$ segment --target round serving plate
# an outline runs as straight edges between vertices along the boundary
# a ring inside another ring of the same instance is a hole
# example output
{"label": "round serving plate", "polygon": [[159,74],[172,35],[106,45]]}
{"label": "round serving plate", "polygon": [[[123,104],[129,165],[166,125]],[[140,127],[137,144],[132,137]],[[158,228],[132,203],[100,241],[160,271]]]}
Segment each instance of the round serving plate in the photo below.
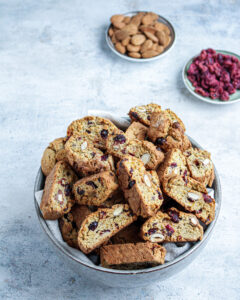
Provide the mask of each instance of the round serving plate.
{"label": "round serving plate", "polygon": [[[196,98],[202,101],[213,104],[220,105],[226,105],[235,103],[240,101],[240,90],[237,90],[234,94],[230,95],[230,99],[228,101],[224,101],[219,99],[212,99],[209,97],[204,97],[199,94],[195,92],[195,88],[190,81],[187,76],[187,73],[191,64],[193,61],[199,54],[190,59],[185,65],[182,72],[182,78],[185,86],[192,95]],[[234,56],[240,60],[240,56],[234,53],[228,51],[222,50],[216,50],[217,53],[221,53],[221,54]]]}
{"label": "round serving plate", "polygon": [[[114,45],[111,40],[108,34],[108,32],[111,26],[111,24],[108,26],[105,33],[106,41],[109,47],[115,54],[124,59],[132,62],[136,62],[140,63],[145,62],[149,62],[157,60],[161,58],[171,51],[170,50],[174,47],[176,39],[176,34],[173,25],[165,18],[159,15],[158,21],[167,25],[171,33],[171,35],[172,39],[170,43],[162,53],[154,57],[150,58],[138,58],[140,59],[130,57],[125,54],[122,54],[115,49]],[[122,15],[131,17],[143,11],[133,11],[131,12],[130,12],[123,14]]]}
{"label": "round serving plate", "polygon": [[[60,255],[61,259],[80,275],[99,284],[115,287],[140,287],[150,285],[158,281],[162,281],[174,275],[182,270],[193,261],[198,254],[204,249],[212,233],[218,218],[220,210],[222,197],[220,181],[218,173],[214,166],[215,174],[215,178],[213,183],[214,197],[216,202],[215,217],[214,221],[207,226],[201,241],[193,243],[190,249],[172,261],[166,263],[155,267],[145,269],[133,270],[117,270],[104,268],[100,266],[94,265],[80,259],[67,251],[59,241],[55,237],[50,230],[46,222],[43,218],[37,201],[35,195],[36,192],[41,190],[44,188],[45,178],[40,168],[36,177],[34,189],[34,203],[39,222],[49,242],[55,249],[57,254]],[[194,147],[203,148],[189,136],[191,142]]]}

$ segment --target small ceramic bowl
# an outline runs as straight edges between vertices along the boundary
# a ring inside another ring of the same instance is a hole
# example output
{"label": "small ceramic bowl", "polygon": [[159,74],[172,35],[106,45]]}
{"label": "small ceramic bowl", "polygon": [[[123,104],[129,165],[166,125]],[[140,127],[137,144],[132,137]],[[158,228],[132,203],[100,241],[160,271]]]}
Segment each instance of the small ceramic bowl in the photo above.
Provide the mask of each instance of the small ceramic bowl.
{"label": "small ceramic bowl", "polygon": [[[202,101],[207,102],[213,104],[222,105],[226,105],[235,103],[240,101],[240,90],[237,90],[234,94],[230,95],[230,99],[228,101],[224,101],[219,99],[212,99],[209,97],[204,97],[201,95],[195,92],[195,88],[190,81],[187,76],[187,73],[192,62],[193,62],[194,58],[198,56],[199,54],[189,60],[185,65],[182,72],[182,76],[184,84],[191,94],[196,98]],[[216,50],[217,53],[234,56],[240,60],[240,56],[234,53],[228,51],[220,50]]]}
{"label": "small ceramic bowl", "polygon": [[[182,270],[189,265],[204,248],[209,240],[219,215],[221,204],[221,188],[219,176],[217,170],[215,168],[215,179],[213,183],[214,194],[216,202],[215,218],[213,222],[206,227],[202,240],[195,243],[191,243],[191,248],[187,251],[172,261],[166,263],[155,267],[145,269],[133,270],[117,270],[104,268],[96,265],[90,264],[86,261],[81,260],[67,251],[66,250],[55,237],[50,230],[46,222],[43,218],[37,201],[35,197],[35,192],[44,189],[45,178],[40,167],[35,182],[34,191],[34,203],[39,222],[48,240],[62,260],[77,273],[99,284],[114,287],[121,287],[130,288],[146,286],[158,281],[162,281],[174,275]],[[189,137],[190,140],[195,147],[201,148],[201,146]]]}
{"label": "small ceramic bowl", "polygon": [[[167,25],[171,33],[172,40],[171,40],[170,44],[166,47],[162,53],[154,57],[150,58],[142,58],[136,59],[138,58],[133,58],[125,54],[122,54],[115,49],[114,45],[111,40],[108,34],[108,32],[111,26],[111,23],[107,28],[107,29],[105,33],[106,41],[110,49],[116,54],[120,57],[126,60],[133,62],[139,62],[137,63],[145,62],[149,62],[154,61],[161,58],[171,51],[169,50],[171,50],[175,44],[176,36],[175,31],[173,26],[168,20],[163,17],[159,15],[158,21]],[[126,16],[130,16],[131,17],[142,11],[132,11],[134,12],[129,12],[122,15]]]}

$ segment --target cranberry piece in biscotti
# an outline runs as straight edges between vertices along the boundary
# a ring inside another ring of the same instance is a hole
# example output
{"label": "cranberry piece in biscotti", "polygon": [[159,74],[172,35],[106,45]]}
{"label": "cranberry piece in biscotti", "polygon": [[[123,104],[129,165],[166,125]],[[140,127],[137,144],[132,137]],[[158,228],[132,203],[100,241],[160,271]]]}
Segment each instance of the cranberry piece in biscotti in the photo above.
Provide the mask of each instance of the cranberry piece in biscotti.
{"label": "cranberry piece in biscotti", "polygon": [[45,219],[53,220],[57,219],[65,214],[70,211],[71,207],[73,206],[74,202],[72,195],[72,189],[73,183],[77,181],[78,178],[74,172],[68,164],[63,161],[59,161],[55,166],[47,177],[44,188],[43,196],[41,201],[40,208]]}
{"label": "cranberry piece in biscotti", "polygon": [[[158,210],[162,204],[163,200],[158,177],[155,171],[148,172],[144,166],[143,162],[141,160],[129,155],[123,158],[118,164],[117,171],[117,175],[119,180],[119,184],[124,193],[125,197],[134,213],[143,217],[153,216]],[[158,196],[161,195],[161,197]]]}
{"label": "cranberry piece in biscotti", "polygon": [[184,242],[201,240],[203,236],[203,228],[200,224],[196,216],[190,213],[181,212],[175,208],[171,208],[166,214],[160,211],[154,216],[148,219],[143,225],[141,229],[141,236],[144,240],[158,243],[165,242]]}
{"label": "cranberry piece in biscotti", "polygon": [[150,104],[138,106],[131,108],[129,112],[129,117],[130,117],[132,121],[136,121],[141,123],[144,125],[149,126],[152,113],[155,112],[160,112],[161,110],[161,106],[158,105],[153,103],[150,103]]}

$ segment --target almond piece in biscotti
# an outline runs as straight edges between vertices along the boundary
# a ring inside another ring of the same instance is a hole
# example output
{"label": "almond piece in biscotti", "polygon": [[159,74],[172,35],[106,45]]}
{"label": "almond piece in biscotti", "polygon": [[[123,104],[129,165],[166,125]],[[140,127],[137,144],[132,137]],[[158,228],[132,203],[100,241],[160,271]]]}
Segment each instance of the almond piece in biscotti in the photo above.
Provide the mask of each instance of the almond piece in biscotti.
{"label": "almond piece in biscotti", "polygon": [[125,46],[124,46],[119,42],[117,43],[116,43],[115,47],[117,51],[121,53],[121,54],[125,54],[126,50]]}
{"label": "almond piece in biscotti", "polygon": [[141,58],[141,54],[137,52],[130,52],[127,54],[131,57],[136,58]]}
{"label": "almond piece in biscotti", "polygon": [[165,45],[167,36],[165,32],[163,31],[156,31],[155,35],[156,35],[159,41],[159,44],[164,46]]}
{"label": "almond piece in biscotti", "polygon": [[124,31],[127,31],[128,35],[133,35],[137,33],[138,31],[138,27],[134,24],[131,23],[129,24],[124,27]]}
{"label": "almond piece in biscotti", "polygon": [[123,46],[127,46],[129,43],[131,38],[128,36],[128,37],[123,40],[122,39],[122,44]]}
{"label": "almond piece in biscotti", "polygon": [[124,30],[119,30],[117,31],[116,31],[115,35],[117,40],[121,41],[127,38],[129,35],[128,31]]}
{"label": "almond piece in biscotti", "polygon": [[127,16],[126,17],[125,16],[123,21],[125,24],[129,24],[131,20],[131,17]]}
{"label": "almond piece in biscotti", "polygon": [[150,32],[145,31],[144,33],[146,36],[147,37],[153,41],[154,42],[158,43],[158,39],[155,35]]}
{"label": "almond piece in biscotti", "polygon": [[153,44],[152,40],[149,39],[145,41],[141,46],[140,52],[142,53],[152,48]]}
{"label": "almond piece in biscotti", "polygon": [[150,12],[151,13],[147,13],[142,19],[142,24],[147,25],[151,24],[156,20],[158,19],[158,15],[154,13]]}
{"label": "almond piece in biscotti", "polygon": [[138,46],[144,43],[146,39],[146,37],[142,34],[136,34],[138,35],[134,35],[131,39],[131,42],[133,45]]}
{"label": "almond piece in biscotti", "polygon": [[137,46],[130,44],[127,45],[127,50],[130,52],[139,52],[140,48],[140,46]]}
{"label": "almond piece in biscotti", "polygon": [[110,20],[112,24],[117,23],[119,23],[123,21],[125,17],[123,16],[125,15],[113,15]]}
{"label": "almond piece in biscotti", "polygon": [[157,22],[157,23],[154,24],[154,26],[157,30],[161,31],[165,31],[167,35],[168,35],[172,34],[170,32],[170,30],[167,25],[166,25],[162,23]]}
{"label": "almond piece in biscotti", "polygon": [[152,50],[149,50],[145,51],[143,54],[142,52],[142,57],[145,58],[150,58],[158,55],[159,53],[156,51]]}

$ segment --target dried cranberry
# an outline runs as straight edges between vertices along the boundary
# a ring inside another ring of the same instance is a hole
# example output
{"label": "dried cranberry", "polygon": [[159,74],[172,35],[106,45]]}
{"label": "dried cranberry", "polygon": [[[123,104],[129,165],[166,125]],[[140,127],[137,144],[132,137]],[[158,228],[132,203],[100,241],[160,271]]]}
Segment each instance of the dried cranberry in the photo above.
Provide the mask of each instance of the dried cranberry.
{"label": "dried cranberry", "polygon": [[119,225],[116,223],[115,222],[115,226],[118,230],[119,229]]}
{"label": "dried cranberry", "polygon": [[203,194],[203,198],[206,203],[211,203],[213,201],[211,197],[207,194]]}
{"label": "dried cranberry", "polygon": [[95,189],[99,188],[98,187],[93,181],[87,181],[86,184],[94,188]]}
{"label": "dried cranberry", "polygon": [[93,158],[95,157],[96,153],[94,152],[91,153],[91,154]]}
{"label": "dried cranberry", "polygon": [[91,132],[90,130],[86,130],[86,131],[89,135]]}
{"label": "dried cranberry", "polygon": [[150,115],[148,115],[147,118],[147,120],[151,121],[150,120]]}
{"label": "dried cranberry", "polygon": [[72,189],[70,184],[66,184],[64,190],[64,192],[66,196],[70,196],[72,192]]}
{"label": "dried cranberry", "polygon": [[92,121],[88,121],[88,125],[90,125],[94,123]]}
{"label": "dried cranberry", "polygon": [[161,192],[157,190],[158,196],[158,197],[161,201],[163,198],[162,193]]}
{"label": "dried cranberry", "polygon": [[170,167],[173,168],[177,167],[177,163],[173,162],[175,163],[171,163]]}
{"label": "dried cranberry", "polygon": [[133,170],[131,166],[130,171],[131,176],[133,174]]}
{"label": "dried cranberry", "polygon": [[181,127],[181,126],[179,122],[175,122],[172,124],[172,128],[173,128],[177,129]]}
{"label": "dried cranberry", "polygon": [[106,216],[106,212],[104,211],[100,211],[99,216],[100,219],[102,219]]}
{"label": "dried cranberry", "polygon": [[201,165],[200,164],[199,160],[196,159],[194,162],[197,167]]}
{"label": "dried cranberry", "polygon": [[151,235],[155,233],[158,229],[158,228],[153,227],[155,228],[150,228],[148,231],[148,235]]}
{"label": "dried cranberry", "polygon": [[131,112],[132,119],[133,118],[137,120],[139,120],[139,117],[137,113],[135,112]]}
{"label": "dried cranberry", "polygon": [[115,136],[113,140],[114,140],[115,144],[122,144],[126,142],[126,139],[124,135],[120,134],[119,134]]}
{"label": "dried cranberry", "polygon": [[166,141],[166,139],[162,137],[158,138],[156,140],[156,145],[163,145]]}
{"label": "dried cranberry", "polygon": [[97,227],[98,226],[98,222],[96,221],[93,222],[88,226],[89,230],[94,231]]}
{"label": "dried cranberry", "polygon": [[101,161],[106,161],[108,158],[108,154],[105,154],[101,156]]}
{"label": "dried cranberry", "polygon": [[195,211],[196,214],[198,214],[202,213],[202,208],[200,208],[200,209]]}
{"label": "dried cranberry", "polygon": [[84,195],[85,192],[82,188],[81,190],[78,186],[77,191],[77,193],[80,195]]}
{"label": "dried cranberry", "polygon": [[130,189],[135,185],[136,181],[135,180],[131,180],[128,185],[129,190]]}
{"label": "dried cranberry", "polygon": [[122,152],[122,154],[126,154],[126,149],[124,149],[120,152]]}
{"label": "dried cranberry", "polygon": [[179,223],[179,213],[175,211],[170,210],[168,213],[171,218],[171,220],[175,223]]}
{"label": "dried cranberry", "polygon": [[101,137],[104,139],[107,139],[108,135],[108,130],[103,129],[102,131],[101,129],[100,135],[101,133]]}
{"label": "dried cranberry", "polygon": [[167,235],[170,236],[174,233],[174,230],[168,223],[165,227],[167,231]]}

